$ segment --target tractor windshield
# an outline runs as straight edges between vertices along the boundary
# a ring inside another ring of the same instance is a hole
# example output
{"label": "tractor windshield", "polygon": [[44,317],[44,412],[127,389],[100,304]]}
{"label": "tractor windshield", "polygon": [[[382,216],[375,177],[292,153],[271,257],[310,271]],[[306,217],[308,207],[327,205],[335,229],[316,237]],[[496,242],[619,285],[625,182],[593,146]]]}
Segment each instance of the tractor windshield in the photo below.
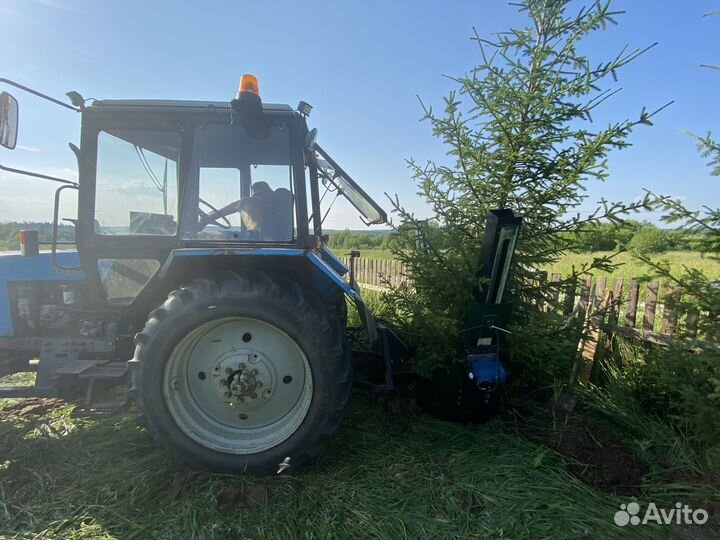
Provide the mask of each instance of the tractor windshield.
{"label": "tractor windshield", "polygon": [[293,179],[290,155],[290,130],[286,125],[272,126],[267,135],[259,138],[250,136],[240,126],[228,124],[206,124],[195,131],[192,157],[188,174],[188,184],[198,188],[188,198],[190,220],[185,226],[184,237],[188,239],[257,241],[262,242],[288,242],[294,239],[294,208]]}

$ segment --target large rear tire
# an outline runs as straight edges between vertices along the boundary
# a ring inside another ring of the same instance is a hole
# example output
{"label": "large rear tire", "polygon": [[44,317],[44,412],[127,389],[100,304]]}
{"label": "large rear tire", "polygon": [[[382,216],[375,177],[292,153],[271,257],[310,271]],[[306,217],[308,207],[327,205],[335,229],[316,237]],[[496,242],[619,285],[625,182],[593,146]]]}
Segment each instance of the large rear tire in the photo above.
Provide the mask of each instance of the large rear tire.
{"label": "large rear tire", "polygon": [[226,271],[210,279],[198,279],[170,294],[167,300],[151,313],[143,331],[136,339],[135,359],[140,369],[138,404],[155,438],[185,462],[215,471],[264,475],[274,473],[285,458],[295,467],[318,455],[340,425],[349,400],[352,379],[351,364],[341,322],[316,298],[291,280],[258,272],[246,276]]}

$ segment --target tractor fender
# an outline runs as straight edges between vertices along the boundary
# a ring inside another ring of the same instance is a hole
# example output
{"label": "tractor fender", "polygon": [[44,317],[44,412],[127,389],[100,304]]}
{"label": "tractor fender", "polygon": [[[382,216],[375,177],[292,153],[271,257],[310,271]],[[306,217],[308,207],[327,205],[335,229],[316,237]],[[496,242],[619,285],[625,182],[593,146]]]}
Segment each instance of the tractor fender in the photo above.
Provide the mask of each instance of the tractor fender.
{"label": "tractor fender", "polygon": [[256,269],[280,274],[296,281],[322,299],[328,300],[337,297],[338,292],[345,294],[357,307],[361,321],[371,342],[377,340],[377,329],[375,320],[365,304],[360,294],[341,277],[348,272],[342,261],[324,246],[321,250],[290,248],[207,248],[180,248],[172,251],[158,274],[158,278],[178,284],[198,276],[198,268],[202,268],[203,273],[210,273],[221,270],[247,271]]}

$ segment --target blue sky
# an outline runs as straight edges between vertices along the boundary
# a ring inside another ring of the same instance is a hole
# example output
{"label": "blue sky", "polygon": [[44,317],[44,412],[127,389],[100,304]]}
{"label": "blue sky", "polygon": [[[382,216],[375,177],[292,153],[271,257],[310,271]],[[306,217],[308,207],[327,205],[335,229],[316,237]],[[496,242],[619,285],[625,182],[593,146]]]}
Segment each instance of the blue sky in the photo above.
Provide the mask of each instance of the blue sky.
{"label": "blue sky", "polygon": [[[482,36],[525,22],[513,6],[501,1],[396,1],[388,2],[206,1],[202,2],[78,0],[4,0],[0,6],[0,75],[60,97],[73,88],[88,98],[161,98],[225,100],[233,97],[242,72],[256,74],[264,101],[296,104],[301,98],[315,106],[310,121],[319,131],[319,141],[368,192],[388,208],[383,192],[398,193],[403,202],[420,214],[427,214],[406,167],[405,158],[443,160],[445,150],[432,136],[429,125],[418,121],[422,113],[416,96],[438,106],[454,84],[442,75],[460,75],[478,63],[477,45],[469,39],[474,25]],[[587,52],[598,61],[628,43],[633,49],[658,41],[659,45],[619,74],[620,94],[604,105],[595,118],[600,123],[636,115],[644,104],[651,110],[673,99],[676,103],[657,117],[654,128],[639,127],[631,139],[633,147],[611,156],[609,181],[589,186],[590,199],[631,200],[647,189],[684,198],[690,206],[720,206],[720,190],[684,130],[703,133],[714,127],[720,136],[720,110],[717,106],[720,73],[698,67],[702,63],[720,64],[720,17],[702,17],[719,6],[716,1],[615,0],[615,7],[626,11],[616,26],[587,42]],[[66,144],[79,138],[79,116],[17,93],[21,106],[20,147],[12,152],[0,148],[0,163],[37,169],[74,178],[75,162]],[[53,186],[3,175],[0,220],[50,219]],[[338,205],[327,219],[329,228],[362,227],[350,207]]]}

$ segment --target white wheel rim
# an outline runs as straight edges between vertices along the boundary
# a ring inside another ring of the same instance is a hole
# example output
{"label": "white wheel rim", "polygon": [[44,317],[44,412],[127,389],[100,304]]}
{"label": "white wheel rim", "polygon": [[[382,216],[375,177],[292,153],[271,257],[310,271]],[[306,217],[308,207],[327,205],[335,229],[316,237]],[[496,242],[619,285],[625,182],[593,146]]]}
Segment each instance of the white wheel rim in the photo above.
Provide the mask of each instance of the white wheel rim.
{"label": "white wheel rim", "polygon": [[313,387],[311,370],[305,354],[290,336],[275,326],[257,319],[242,317],[227,317],[208,322],[193,330],[177,344],[166,364],[163,385],[163,394],[170,413],[179,428],[194,441],[209,449],[232,454],[253,454],[273,448],[289,438],[301,425],[312,401]]}

